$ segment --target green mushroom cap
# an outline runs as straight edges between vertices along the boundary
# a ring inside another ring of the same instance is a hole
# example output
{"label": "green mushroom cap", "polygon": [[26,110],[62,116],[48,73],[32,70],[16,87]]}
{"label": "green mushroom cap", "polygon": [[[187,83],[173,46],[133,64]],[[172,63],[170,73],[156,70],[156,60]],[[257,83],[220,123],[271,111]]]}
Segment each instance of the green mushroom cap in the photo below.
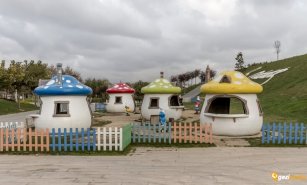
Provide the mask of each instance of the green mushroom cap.
{"label": "green mushroom cap", "polygon": [[181,93],[181,89],[180,87],[176,87],[172,85],[169,81],[163,78],[159,78],[161,79],[158,79],[146,86],[141,89],[141,92],[145,94],[177,94]]}

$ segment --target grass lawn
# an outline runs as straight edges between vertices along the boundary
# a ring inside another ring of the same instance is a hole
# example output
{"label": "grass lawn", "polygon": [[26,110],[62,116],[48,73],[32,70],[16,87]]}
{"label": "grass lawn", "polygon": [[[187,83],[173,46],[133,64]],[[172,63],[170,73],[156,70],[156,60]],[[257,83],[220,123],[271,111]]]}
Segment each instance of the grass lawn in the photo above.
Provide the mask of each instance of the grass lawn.
{"label": "grass lawn", "polygon": [[[263,67],[262,68],[250,74],[253,74],[265,70],[265,71],[282,69],[285,68],[290,67],[289,70],[283,73],[279,74],[274,77],[267,83],[263,85],[264,89],[263,93],[258,95],[264,112],[264,122],[302,122],[307,123],[307,118],[306,114],[307,110],[307,77],[306,73],[307,69],[307,55],[302,55],[294,57],[281,60],[280,61],[263,64],[259,64],[250,67],[242,71],[244,73],[248,72],[259,67]],[[254,81],[262,82],[258,80]]]}
{"label": "grass lawn", "polygon": [[34,105],[29,103],[21,103],[21,109],[18,109],[18,104],[16,102],[12,101],[4,100],[5,99],[0,99],[0,115],[10,114],[15,113],[28,111],[35,110],[39,109]]}

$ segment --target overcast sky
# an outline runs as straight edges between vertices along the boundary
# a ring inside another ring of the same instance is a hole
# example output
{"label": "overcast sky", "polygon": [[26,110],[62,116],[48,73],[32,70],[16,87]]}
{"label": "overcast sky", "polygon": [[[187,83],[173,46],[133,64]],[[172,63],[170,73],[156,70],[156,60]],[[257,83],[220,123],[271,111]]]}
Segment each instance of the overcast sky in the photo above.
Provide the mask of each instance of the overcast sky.
{"label": "overcast sky", "polygon": [[246,63],[276,60],[276,54],[272,43],[278,39],[281,43],[280,59],[307,53],[307,2],[303,0],[299,1],[293,0],[256,0],[252,1],[242,0],[124,0],[45,0],[0,0],[0,58],[7,60],[39,59],[48,64],[55,64],[59,62],[70,66],[81,73],[82,77],[108,78],[111,82],[128,81],[132,82],[137,80],[150,81],[158,77],[161,70],[165,72],[166,77],[198,68],[203,69],[208,65],[217,71],[233,69],[236,55],[241,50]]}

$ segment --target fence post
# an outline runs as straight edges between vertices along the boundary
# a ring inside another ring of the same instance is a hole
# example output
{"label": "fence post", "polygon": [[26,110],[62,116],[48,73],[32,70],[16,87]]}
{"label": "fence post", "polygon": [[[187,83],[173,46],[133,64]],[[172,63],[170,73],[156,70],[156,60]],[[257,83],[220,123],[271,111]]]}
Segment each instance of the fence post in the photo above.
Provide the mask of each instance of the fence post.
{"label": "fence post", "polygon": [[21,129],[19,128],[17,128],[17,151],[20,151],[20,147],[21,133]]}
{"label": "fence post", "polygon": [[6,151],[9,151],[9,143],[8,145],[9,141],[8,143],[9,134],[8,129],[5,129],[6,133],[6,135],[5,140],[6,140],[5,144],[6,148]]}
{"label": "fence post", "polygon": [[90,128],[87,128],[87,150],[90,151],[90,145],[91,147],[90,142],[91,138],[90,137]]}
{"label": "fence post", "polygon": [[114,136],[115,140],[113,141],[115,141],[114,145],[115,147],[115,151],[119,150],[118,149],[118,129],[116,126],[114,129]]}
{"label": "fence post", "polygon": [[284,121],[284,133],[283,138],[284,136],[283,140],[283,144],[286,144],[287,138],[287,125]]}
{"label": "fence post", "polygon": [[297,144],[298,136],[298,123],[295,123],[295,128],[294,139],[294,143]]}
{"label": "fence post", "polygon": [[103,150],[106,151],[107,149],[105,148],[107,148],[106,144],[106,140],[107,136],[106,127],[103,127],[103,134],[102,132],[103,136]]}
{"label": "fence post", "polygon": [[52,150],[55,151],[55,128],[52,128]]}
{"label": "fence post", "polygon": [[81,137],[82,143],[81,142],[82,147],[82,151],[84,151],[84,128],[81,128],[81,135],[82,139]]}
{"label": "fence post", "polygon": [[123,151],[123,146],[124,142],[123,135],[123,128],[120,128],[119,131],[119,150],[122,151]]}
{"label": "fence post", "polygon": [[12,128],[11,133],[11,151],[15,151],[15,140],[14,142],[15,138],[15,130],[16,129]]}
{"label": "fence post", "polygon": [[304,134],[303,135],[304,129],[304,125],[302,122],[300,125],[300,144],[303,144]]}
{"label": "fence post", "polygon": [[23,128],[23,151],[27,151],[27,140],[28,142],[27,136],[28,138],[27,129],[25,128]]}
{"label": "fence post", "polygon": [[154,133],[153,138],[153,142],[156,143],[156,134],[157,136],[156,124],[154,122],[153,125],[154,128],[153,135]]}
{"label": "fence post", "polygon": [[[0,128],[0,151],[3,152],[4,139],[3,128]],[[2,125],[2,122],[1,123]]]}
{"label": "fence post", "polygon": [[96,128],[93,128],[92,132],[93,138],[93,142],[92,147],[93,145],[93,151],[96,151]]}
{"label": "fence post", "polygon": [[289,131],[289,144],[292,144],[292,122],[290,122]]}
{"label": "fence post", "polygon": [[41,140],[40,147],[40,151],[43,152],[44,150],[44,130],[42,129],[40,130],[41,134],[40,132],[41,137],[40,135]]}
{"label": "fence post", "polygon": [[109,151],[112,151],[112,127],[109,127],[109,144],[108,142],[109,146]]}
{"label": "fence post", "polygon": [[46,130],[46,143],[45,148],[46,146],[46,151],[49,152],[50,144],[50,135],[48,127]]}
{"label": "fence post", "polygon": [[152,130],[151,127],[151,123],[149,123],[148,126],[148,137],[147,140],[149,144],[151,141]]}
{"label": "fence post", "polygon": [[271,128],[270,123],[268,123],[267,128],[267,143],[269,144],[271,139],[271,135],[270,128]]}
{"label": "fence post", "polygon": [[276,126],[275,122],[273,122],[272,131],[272,143],[275,144],[275,137],[276,139],[275,134]]}
{"label": "fence post", "polygon": [[265,142],[265,141],[266,136],[265,135],[266,124],[265,122],[262,126],[262,144],[266,143]]}
{"label": "fence post", "polygon": [[97,130],[97,141],[98,151],[101,151],[101,127],[98,127]]}
{"label": "fence post", "polygon": [[77,127],[75,130],[76,144],[76,151],[79,151],[79,132]]}
{"label": "fence post", "polygon": [[61,145],[62,147],[61,138],[61,128],[58,128],[58,151],[61,151]]}
{"label": "fence post", "polygon": [[67,149],[67,130],[68,129],[64,128],[64,150],[66,153]]}
{"label": "fence post", "polygon": [[[146,124],[143,124],[142,131],[143,136],[142,137],[143,143],[147,142],[146,141],[146,136],[145,138],[146,133],[145,135],[146,129]],[[150,124],[150,123],[149,122],[149,124]]]}
{"label": "fence post", "polygon": [[172,128],[171,125],[172,127],[172,122],[169,122],[168,127],[168,140],[170,145],[171,143],[172,132]]}
{"label": "fence post", "polygon": [[278,144],[282,143],[281,142],[281,123],[278,123]]}
{"label": "fence post", "polygon": [[176,143],[177,137],[177,122],[174,122],[173,127],[173,142]]}
{"label": "fence post", "polygon": [[70,151],[73,151],[73,129],[71,128],[69,129],[70,143]]}
{"label": "fence post", "polygon": [[138,124],[138,130],[137,128],[138,132],[138,143],[140,143],[140,138],[141,140],[140,135],[140,131],[141,133],[140,128],[140,124]]}

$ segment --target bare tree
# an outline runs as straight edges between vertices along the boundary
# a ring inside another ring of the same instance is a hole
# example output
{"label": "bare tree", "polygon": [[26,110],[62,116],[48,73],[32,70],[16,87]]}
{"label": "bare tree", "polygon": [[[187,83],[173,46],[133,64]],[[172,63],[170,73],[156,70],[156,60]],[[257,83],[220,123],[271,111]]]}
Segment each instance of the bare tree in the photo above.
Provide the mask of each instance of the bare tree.
{"label": "bare tree", "polygon": [[281,43],[279,40],[276,40],[274,43],[274,48],[276,49],[277,59],[278,60],[279,60],[279,56]]}

